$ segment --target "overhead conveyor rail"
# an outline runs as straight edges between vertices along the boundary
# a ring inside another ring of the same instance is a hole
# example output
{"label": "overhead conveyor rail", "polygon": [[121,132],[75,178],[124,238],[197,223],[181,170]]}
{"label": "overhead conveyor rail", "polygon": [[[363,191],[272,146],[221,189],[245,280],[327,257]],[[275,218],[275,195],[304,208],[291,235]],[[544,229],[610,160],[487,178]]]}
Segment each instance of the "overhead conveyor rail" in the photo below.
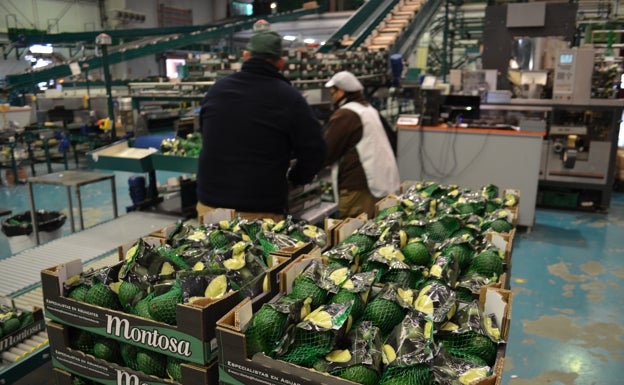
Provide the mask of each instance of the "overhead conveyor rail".
{"label": "overhead conveyor rail", "polygon": [[[122,45],[108,47],[108,64],[114,64],[169,50],[182,48],[205,40],[218,39],[236,32],[252,28],[253,24],[261,18],[255,17],[240,21],[217,24],[202,30],[198,30],[188,33],[180,33],[133,41]],[[103,57],[94,55],[89,57],[82,58],[51,67],[47,67],[22,74],[7,75],[5,81],[5,89],[21,89],[30,87],[41,82],[46,82],[52,79],[59,79],[73,75],[87,67],[89,71],[103,67]],[[306,15],[317,13],[320,8],[303,9],[275,14],[261,17],[271,23],[293,20]]]}

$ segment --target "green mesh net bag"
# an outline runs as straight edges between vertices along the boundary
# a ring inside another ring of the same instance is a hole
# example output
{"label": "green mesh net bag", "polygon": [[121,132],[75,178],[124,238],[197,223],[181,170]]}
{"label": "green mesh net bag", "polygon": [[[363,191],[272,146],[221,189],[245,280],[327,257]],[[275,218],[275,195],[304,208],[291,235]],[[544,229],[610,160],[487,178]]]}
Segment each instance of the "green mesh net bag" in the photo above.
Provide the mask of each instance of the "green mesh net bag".
{"label": "green mesh net bag", "polygon": [[147,303],[147,310],[151,319],[173,325],[177,325],[176,310],[177,304],[183,303],[184,301],[182,290],[178,285],[173,285],[168,288],[168,290],[161,294],[156,293],[156,295]]}
{"label": "green mesh net bag", "polygon": [[69,333],[70,347],[81,351],[87,354],[93,354],[93,350],[95,341],[95,334],[85,330],[76,328],[70,328]]}
{"label": "green mesh net bag", "polygon": [[292,291],[289,293],[289,297],[300,299],[312,298],[310,306],[314,309],[327,302],[330,293],[336,293],[344,282],[348,279],[350,270],[345,267],[334,267],[323,264],[319,259],[315,259],[296,277],[293,283]]}
{"label": "green mesh net bag", "polygon": [[501,253],[497,248],[492,247],[481,250],[471,261],[466,270],[466,274],[478,274],[488,278],[493,281],[497,281],[504,269],[503,260]]}
{"label": "green mesh net bag", "polygon": [[397,292],[400,288],[394,284],[386,284],[376,296],[367,305],[362,316],[361,321],[370,321],[372,325],[379,328],[383,336],[389,334],[395,326],[401,322],[405,315],[406,309],[406,305]]}
{"label": "green mesh net bag", "polygon": [[137,370],[138,369],[137,365],[136,356],[139,348],[137,346],[126,343],[120,342],[120,353],[122,360],[123,365],[133,370]]}
{"label": "green mesh net bag", "polygon": [[183,361],[175,357],[168,356],[166,363],[166,372],[168,377],[177,382],[182,383],[182,372],[181,365]]}
{"label": "green mesh net bag", "polygon": [[390,367],[384,372],[378,385],[429,385],[431,380],[431,369],[429,364],[416,364],[408,366],[396,366]]}
{"label": "green mesh net bag", "polygon": [[468,332],[461,333],[447,334],[438,338],[438,342],[445,348],[451,352],[455,352],[477,357],[481,359],[490,365],[494,364],[496,358],[497,344],[486,335],[473,331],[466,331]]}
{"label": "green mesh net bag", "polygon": [[438,242],[442,242],[448,238],[456,231],[460,228],[460,222],[458,218],[454,216],[446,215],[441,217],[433,219],[428,222],[426,226],[428,236],[432,239]]}
{"label": "green mesh net bag", "polygon": [[337,293],[331,296],[329,303],[351,303],[351,314],[352,322],[359,320],[363,313],[366,305],[366,301],[369,296],[372,286],[375,281],[375,276],[374,272],[364,272],[360,273],[354,274],[343,283]]}
{"label": "green mesh net bag", "polygon": [[436,342],[452,354],[479,358],[490,366],[494,365],[499,342],[503,342],[500,337],[500,332],[492,316],[485,315],[478,301],[475,300],[470,303],[462,307],[458,311],[444,327],[439,330],[436,336]]}
{"label": "green mesh net bag", "polygon": [[351,330],[346,337],[346,349],[335,349],[315,364],[314,368],[319,371],[328,373],[335,376],[354,382],[365,385],[375,385],[379,382],[382,363],[382,347],[379,329],[375,327],[369,322],[363,322],[358,327]]}
{"label": "green mesh net bag", "polygon": [[376,221],[384,220],[388,218],[399,218],[404,215],[404,208],[400,203],[387,207],[380,210],[373,220]]}
{"label": "green mesh net bag", "polygon": [[350,304],[340,303],[334,303],[318,307],[305,317],[294,329],[294,333],[292,341],[286,350],[286,353],[278,357],[281,360],[297,365],[307,367],[312,367],[326,355],[331,351],[334,341],[342,336],[346,327],[351,308]]}
{"label": "green mesh net bag", "polygon": [[463,354],[459,354],[455,355],[443,348],[440,348],[433,365],[432,370],[432,385],[455,384],[469,384],[475,381],[481,380],[491,375],[491,368],[482,360],[478,358]]}
{"label": "green mesh net bag", "polygon": [[468,238],[451,238],[447,241],[441,246],[441,254],[447,256],[451,256],[457,261],[460,271],[466,269],[470,264],[475,255],[475,251],[474,247],[470,243]]}
{"label": "green mesh net bag", "polygon": [[289,325],[299,321],[303,301],[286,297],[282,297],[276,302],[265,304],[256,312],[245,330],[247,356],[250,357],[259,352],[263,352],[268,356],[274,356]]}
{"label": "green mesh net bag", "polygon": [[401,251],[405,258],[406,262],[416,266],[429,267],[432,262],[432,254],[427,245],[422,238],[417,237],[411,238],[405,246]]}

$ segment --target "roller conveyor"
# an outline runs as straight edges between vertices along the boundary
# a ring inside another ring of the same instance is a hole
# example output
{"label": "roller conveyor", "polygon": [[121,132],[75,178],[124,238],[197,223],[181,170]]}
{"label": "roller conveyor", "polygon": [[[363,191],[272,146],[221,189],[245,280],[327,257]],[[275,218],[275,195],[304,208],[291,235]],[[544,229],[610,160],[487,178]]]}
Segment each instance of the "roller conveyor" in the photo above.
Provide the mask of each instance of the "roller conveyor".
{"label": "roller conveyor", "polygon": [[0,261],[0,294],[14,297],[26,291],[39,284],[41,270],[76,259],[82,259],[84,263],[102,256],[119,246],[133,241],[154,231],[176,222],[177,217],[149,212],[132,212],[115,219],[90,228],[49,242],[40,246],[28,249],[13,256]]}

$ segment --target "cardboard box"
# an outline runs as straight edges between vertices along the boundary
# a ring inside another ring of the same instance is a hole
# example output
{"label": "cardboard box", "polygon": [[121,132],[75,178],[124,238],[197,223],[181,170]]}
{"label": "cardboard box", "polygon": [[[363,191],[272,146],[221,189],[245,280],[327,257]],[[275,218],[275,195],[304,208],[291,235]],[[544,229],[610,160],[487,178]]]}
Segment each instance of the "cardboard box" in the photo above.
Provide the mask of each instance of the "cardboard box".
{"label": "cardboard box", "polygon": [[509,339],[509,330],[511,322],[511,315],[513,294],[511,290],[504,289],[490,286],[483,286],[480,290],[479,301],[483,308],[486,314],[493,314],[497,324],[499,326],[501,338],[506,341]]}
{"label": "cardboard box", "polygon": [[[309,242],[297,247],[286,247],[270,253],[272,255],[290,258],[295,258],[302,254],[307,254],[320,255],[321,249],[312,242]],[[158,241],[155,240],[158,239],[164,244],[171,233],[177,225],[176,224],[172,224],[161,229],[154,231],[147,237],[142,239],[147,240],[155,245]],[[229,218],[234,212],[234,210],[226,209],[217,209],[202,218],[204,220],[217,220],[208,223],[214,224],[221,220],[232,220],[230,219],[218,219],[221,218]],[[133,244],[123,246],[125,250],[133,245]],[[120,250],[120,256],[125,255],[125,251],[122,255]]]}
{"label": "cardboard box", "polygon": [[[353,385],[354,383],[337,377],[268,357],[261,353],[255,354],[251,359],[247,358],[246,349],[246,337],[243,331],[254,314],[249,300],[245,299],[217,322],[217,334],[219,349],[219,378],[221,382],[227,384],[266,385],[282,385],[286,384],[309,385],[325,384],[330,385]],[[484,306],[488,314],[493,313],[499,325],[503,339],[507,339],[509,330],[511,306],[511,291],[490,287],[482,287],[480,295],[480,301]],[[496,385],[500,384],[506,345],[502,344],[497,353],[497,358],[491,376],[472,383],[471,385]],[[293,272],[298,269],[297,265],[293,264],[288,268]],[[286,270],[282,273],[287,274]]]}
{"label": "cardboard box", "polygon": [[401,203],[399,198],[395,195],[389,195],[383,198],[375,204],[375,216],[376,216],[384,209],[395,206]]}
{"label": "cardboard box", "polygon": [[124,171],[133,172],[148,172],[154,170],[151,155],[156,152],[156,149],[152,149],[134,148],[130,146],[127,140],[122,140],[86,153],[89,167],[96,169],[103,169]]}
{"label": "cardboard box", "polygon": [[[149,245],[155,247],[161,246],[165,244],[165,238],[150,235],[148,236],[140,238]],[[121,245],[117,247],[118,255],[120,261],[125,259],[127,251],[137,244],[138,240],[136,241],[128,242],[128,243]]]}
{"label": "cardboard box", "polygon": [[506,233],[490,232],[486,232],[485,236],[487,240],[504,253],[505,258],[504,262],[504,266],[505,270],[510,270],[513,247],[513,243],[516,232],[516,229],[512,229],[510,232]]}
{"label": "cardboard box", "polygon": [[334,246],[346,238],[358,229],[368,220],[366,215],[364,213],[355,218],[338,219],[326,218],[324,222],[324,228],[327,235],[327,248]]}
{"label": "cardboard box", "polygon": [[221,221],[231,221],[236,217],[235,210],[226,208],[215,208],[207,213],[203,214],[198,217],[198,222],[201,224],[212,224],[217,223]]}
{"label": "cardboard box", "polygon": [[[58,385],[72,385],[72,374],[80,376],[101,384],[133,384],[150,385],[165,384],[170,385],[179,383],[168,378],[161,378],[138,371],[113,363],[103,360],[69,347],[69,328],[65,325],[60,324],[50,321],[47,326],[50,343],[50,351]],[[188,363],[181,364],[182,384],[218,385],[218,367],[216,359],[204,366]]]}
{"label": "cardboard box", "polygon": [[[33,317],[33,322],[23,326],[17,330],[0,338],[0,352],[4,352],[19,344],[33,336],[45,330],[45,323],[43,309],[35,306],[29,309],[17,309],[19,310],[31,312]],[[11,308],[16,308],[12,298],[0,296],[0,303]],[[22,358],[21,356],[16,359]]]}
{"label": "cardboard box", "polygon": [[[242,300],[240,292],[232,291],[217,300],[206,299],[190,303],[178,304],[176,310],[177,325],[170,325],[134,315],[81,302],[63,296],[63,283],[69,278],[83,272],[82,263],[80,259],[46,269],[41,272],[45,312],[45,316],[51,320],[78,328],[87,329],[93,332],[116,340],[125,341],[150,350],[157,351],[197,364],[204,364],[213,360],[216,355],[215,325],[217,320]],[[274,255],[272,265],[267,272],[268,280],[268,290],[253,299],[254,307],[258,308],[276,294],[279,289],[278,272],[289,263],[289,259]]]}

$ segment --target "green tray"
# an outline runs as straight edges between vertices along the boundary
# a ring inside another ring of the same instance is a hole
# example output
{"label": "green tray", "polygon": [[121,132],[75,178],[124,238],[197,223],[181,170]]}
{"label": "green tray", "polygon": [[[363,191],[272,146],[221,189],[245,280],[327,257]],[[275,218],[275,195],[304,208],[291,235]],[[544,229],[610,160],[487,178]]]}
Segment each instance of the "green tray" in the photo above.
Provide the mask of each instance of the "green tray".
{"label": "green tray", "polygon": [[172,171],[187,173],[192,174],[196,174],[198,167],[198,157],[187,157],[171,155],[165,155],[161,153],[154,153],[151,157],[153,166],[155,170]]}

